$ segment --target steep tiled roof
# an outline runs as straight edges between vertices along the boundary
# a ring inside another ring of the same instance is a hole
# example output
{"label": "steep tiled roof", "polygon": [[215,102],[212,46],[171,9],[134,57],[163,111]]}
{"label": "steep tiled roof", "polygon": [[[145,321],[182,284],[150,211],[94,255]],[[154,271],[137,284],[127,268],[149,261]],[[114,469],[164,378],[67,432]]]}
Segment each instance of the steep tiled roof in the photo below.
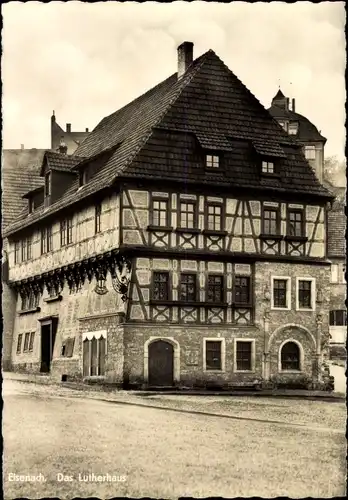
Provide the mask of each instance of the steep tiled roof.
{"label": "steep tiled roof", "polygon": [[307,118],[300,114],[283,108],[279,106],[272,105],[268,110],[271,115],[278,120],[285,119],[299,122],[298,123],[298,132],[296,136],[293,136],[299,141],[315,141],[326,142],[326,138],[321,135],[315,125],[310,122]]}
{"label": "steep tiled roof", "polygon": [[[111,152],[100,169],[87,184],[74,192],[69,191],[64,197],[45,210],[45,215],[49,215],[95,192],[112,185],[118,177],[135,177],[147,179],[162,179],[220,185],[251,187],[262,190],[266,187],[282,192],[300,193],[328,198],[329,192],[320,185],[298,146],[269,114],[255,97],[211,50],[194,61],[180,80],[175,74],[120,110],[103,119],[78,148],[75,153],[78,157],[94,157],[107,149]],[[173,134],[180,130],[182,139],[205,137],[226,138],[239,146],[226,153],[228,167],[225,174],[206,172],[198,162],[189,164],[189,149],[183,161],[174,157],[166,147],[166,140],[156,144],[159,134],[165,134],[164,129]],[[274,181],[260,179],[255,162],[251,159],[247,149],[253,141],[273,151],[280,151],[280,145],[286,153],[281,177]],[[31,216],[10,226],[11,233],[39,219],[41,214]]]}
{"label": "steep tiled roof", "polygon": [[44,158],[47,162],[48,167],[52,169],[66,171],[72,171],[73,167],[85,159],[76,155],[67,155],[60,153],[50,151],[46,151]]}
{"label": "steep tiled roof", "polygon": [[43,185],[43,180],[40,176],[40,169],[45,150],[37,149],[6,149],[2,151],[2,227],[5,228],[16,219],[27,206],[27,201],[21,197],[27,192]]}
{"label": "steep tiled roof", "polygon": [[336,196],[331,209],[328,213],[327,228],[328,228],[327,235],[327,241],[328,257],[339,257],[346,258],[346,237],[345,235],[347,222],[347,218],[345,213],[346,205],[346,188],[344,187],[335,186],[325,178],[324,183],[331,192]]}

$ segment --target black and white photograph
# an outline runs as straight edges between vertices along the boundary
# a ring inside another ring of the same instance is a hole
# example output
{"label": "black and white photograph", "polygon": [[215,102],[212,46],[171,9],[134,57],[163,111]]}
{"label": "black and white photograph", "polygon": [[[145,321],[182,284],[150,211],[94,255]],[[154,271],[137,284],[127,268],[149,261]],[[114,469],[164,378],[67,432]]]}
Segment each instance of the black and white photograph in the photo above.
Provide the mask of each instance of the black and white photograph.
{"label": "black and white photograph", "polygon": [[345,2],[151,2],[71,2],[5,2],[2,6],[2,207],[2,376],[3,498],[149,498],[153,499],[262,497],[317,498],[345,497],[347,476],[346,405],[347,316],[346,299],[346,83]]}

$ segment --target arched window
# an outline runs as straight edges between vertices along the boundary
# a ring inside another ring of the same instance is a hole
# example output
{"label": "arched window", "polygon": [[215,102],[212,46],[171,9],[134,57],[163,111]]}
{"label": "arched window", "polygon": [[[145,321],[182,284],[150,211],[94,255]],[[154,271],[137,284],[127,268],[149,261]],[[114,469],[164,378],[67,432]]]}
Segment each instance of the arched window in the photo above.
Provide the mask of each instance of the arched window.
{"label": "arched window", "polygon": [[281,352],[281,370],[300,370],[300,350],[298,345],[294,342],[289,341],[283,345]]}

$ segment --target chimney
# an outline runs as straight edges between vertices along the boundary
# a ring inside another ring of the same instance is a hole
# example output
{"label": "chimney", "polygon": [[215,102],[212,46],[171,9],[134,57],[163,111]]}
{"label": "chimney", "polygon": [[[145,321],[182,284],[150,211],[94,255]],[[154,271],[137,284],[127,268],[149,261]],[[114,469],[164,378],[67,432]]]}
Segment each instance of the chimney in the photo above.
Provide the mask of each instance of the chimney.
{"label": "chimney", "polygon": [[60,144],[58,148],[57,147],[57,152],[61,153],[62,154],[67,154],[67,149],[68,149],[64,141],[64,140],[63,136],[60,141]]}
{"label": "chimney", "polygon": [[89,129],[87,128],[84,130],[87,132],[89,132]]}
{"label": "chimney", "polygon": [[289,109],[289,103],[290,99],[288,98],[286,98],[286,111],[290,110]]}
{"label": "chimney", "polygon": [[71,125],[72,124],[68,123],[66,125],[66,131],[67,133],[71,133]]}
{"label": "chimney", "polygon": [[184,75],[186,71],[193,61],[193,48],[194,44],[191,42],[184,41],[178,48],[178,79],[179,79]]}
{"label": "chimney", "polygon": [[295,100],[296,99],[292,98],[292,111],[295,112]]}

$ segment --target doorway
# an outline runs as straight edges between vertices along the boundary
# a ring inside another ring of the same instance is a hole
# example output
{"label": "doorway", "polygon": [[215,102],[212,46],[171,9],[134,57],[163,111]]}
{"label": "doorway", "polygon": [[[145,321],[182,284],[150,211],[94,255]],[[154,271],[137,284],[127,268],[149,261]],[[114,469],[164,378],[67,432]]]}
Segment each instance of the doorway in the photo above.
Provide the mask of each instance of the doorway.
{"label": "doorway", "polygon": [[170,343],[162,340],[158,340],[151,343],[148,347],[148,356],[149,376],[148,381],[150,386],[173,386],[174,378],[174,352],[173,345]]}
{"label": "doorway", "polygon": [[40,372],[45,373],[49,373],[51,368],[51,363],[53,355],[57,328],[57,320],[53,320],[46,323],[41,323],[41,363]]}

